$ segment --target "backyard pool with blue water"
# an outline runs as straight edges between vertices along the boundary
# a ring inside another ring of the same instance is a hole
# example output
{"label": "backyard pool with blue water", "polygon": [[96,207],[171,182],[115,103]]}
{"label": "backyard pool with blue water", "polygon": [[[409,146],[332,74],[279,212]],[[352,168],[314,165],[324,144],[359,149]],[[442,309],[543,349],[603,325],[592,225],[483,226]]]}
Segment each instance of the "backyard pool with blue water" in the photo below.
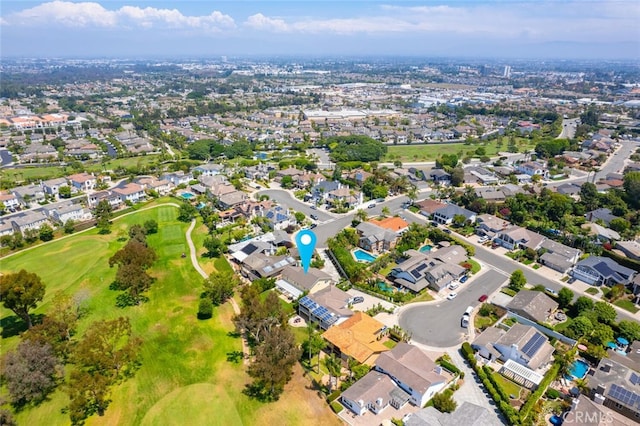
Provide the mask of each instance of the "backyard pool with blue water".
{"label": "backyard pool with blue water", "polygon": [[423,253],[431,251],[432,247],[431,245],[424,245],[418,250]]}
{"label": "backyard pool with blue water", "polygon": [[589,369],[589,364],[582,360],[576,360],[572,365],[569,371],[570,375],[566,377],[569,381],[574,378],[579,379],[583,379],[586,375]]}
{"label": "backyard pool with blue water", "polygon": [[370,263],[374,261],[376,257],[365,251],[360,249],[358,249],[353,252],[354,257],[357,261],[362,262]]}
{"label": "backyard pool with blue water", "polygon": [[189,200],[195,197],[195,195],[191,193],[185,192],[181,194],[181,197],[184,199]]}

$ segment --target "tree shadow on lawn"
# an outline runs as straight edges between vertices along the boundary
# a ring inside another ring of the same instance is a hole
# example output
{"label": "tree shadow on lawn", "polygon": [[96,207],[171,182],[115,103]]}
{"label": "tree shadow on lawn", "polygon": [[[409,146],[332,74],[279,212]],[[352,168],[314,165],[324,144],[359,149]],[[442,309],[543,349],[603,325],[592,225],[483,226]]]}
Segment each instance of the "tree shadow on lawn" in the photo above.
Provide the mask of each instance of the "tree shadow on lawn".
{"label": "tree shadow on lawn", "polygon": [[[22,319],[15,315],[11,315],[13,316],[6,317],[0,320],[0,326],[2,327],[2,331],[0,334],[1,338],[7,338],[11,337],[16,336],[28,329],[27,325]],[[35,325],[41,322],[44,317],[44,314],[32,314],[31,316],[33,324]]]}
{"label": "tree shadow on lawn", "polygon": [[241,337],[241,333],[237,331],[229,331],[227,334],[228,337],[235,338],[239,338]]}
{"label": "tree shadow on lawn", "polygon": [[245,358],[245,356],[244,352],[240,351],[233,351],[227,353],[227,361],[230,362],[238,364],[239,363]]}

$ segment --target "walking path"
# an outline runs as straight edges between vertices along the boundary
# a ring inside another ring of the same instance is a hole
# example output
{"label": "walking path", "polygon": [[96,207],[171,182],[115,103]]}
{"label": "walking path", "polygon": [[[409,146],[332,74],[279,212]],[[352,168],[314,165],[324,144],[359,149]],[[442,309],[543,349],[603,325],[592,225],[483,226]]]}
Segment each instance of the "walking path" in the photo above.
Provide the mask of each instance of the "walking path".
{"label": "walking path", "polygon": [[[193,266],[196,270],[205,280],[208,276],[198,263],[196,249],[192,239],[191,234],[194,228],[197,221],[194,218],[186,232],[186,237],[189,248],[191,261]],[[249,354],[248,346],[243,333],[241,337],[244,364],[248,364],[248,359],[247,355]],[[240,309],[236,301],[232,298],[230,298],[229,301],[236,315],[240,314]]]}

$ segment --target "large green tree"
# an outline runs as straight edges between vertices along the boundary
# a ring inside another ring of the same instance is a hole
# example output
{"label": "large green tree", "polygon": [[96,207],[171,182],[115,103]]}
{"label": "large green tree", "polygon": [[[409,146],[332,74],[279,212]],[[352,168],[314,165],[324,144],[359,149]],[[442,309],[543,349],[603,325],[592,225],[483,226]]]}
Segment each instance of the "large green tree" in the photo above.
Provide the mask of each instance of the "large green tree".
{"label": "large green tree", "polygon": [[356,161],[367,162],[378,161],[387,153],[387,147],[381,142],[365,136],[356,135],[333,137],[326,141],[331,152],[331,157],[335,162]]}
{"label": "large green tree", "polygon": [[261,399],[270,401],[277,400],[282,393],[287,382],[291,379],[293,368],[298,359],[300,354],[293,335],[289,328],[285,326],[272,328],[266,333],[262,342],[256,349],[255,359],[248,369],[248,374],[255,379],[250,386],[253,395]]}
{"label": "large green tree", "polygon": [[26,322],[30,329],[33,326],[29,311],[36,308],[37,304],[43,299],[45,292],[45,286],[38,275],[34,273],[30,273],[23,269],[16,273],[12,273],[0,276],[0,299],[2,300],[4,307],[12,311],[19,317]]}
{"label": "large green tree", "polygon": [[640,206],[640,172],[636,171],[626,173],[624,176],[623,185],[629,203],[635,206]]}
{"label": "large green tree", "polygon": [[123,305],[132,304],[138,305],[142,300],[142,293],[146,291],[151,285],[154,279],[145,271],[151,267],[157,258],[155,251],[146,244],[146,240],[140,226],[140,232],[132,232],[132,237],[123,248],[116,252],[109,260],[110,268],[118,264],[118,269],[114,283],[114,287],[119,290],[127,290],[130,302]]}
{"label": "large green tree", "polygon": [[511,274],[511,276],[509,282],[509,287],[513,290],[518,291],[522,289],[525,285],[527,281],[525,276],[522,270],[518,269]]}
{"label": "large green tree", "polygon": [[69,410],[70,416],[73,424],[82,424],[87,417],[94,414],[103,415],[109,404],[109,387],[117,382],[133,374],[137,365],[138,355],[141,343],[140,339],[133,336],[130,321],[125,316],[116,319],[99,321],[90,325],[82,339],[77,343],[72,357],[76,368],[71,372],[69,391],[71,400]]}
{"label": "large green tree", "polygon": [[558,293],[558,298],[557,296],[559,306],[561,309],[565,309],[570,306],[574,296],[574,293],[569,289],[565,287],[563,287]]}
{"label": "large green tree", "polygon": [[96,219],[96,225],[102,234],[106,234],[110,233],[111,219],[113,215],[112,211],[113,211],[112,207],[107,200],[101,200],[96,206],[94,211],[94,215]]}
{"label": "large green tree", "polygon": [[212,273],[204,283],[204,291],[206,296],[211,300],[214,305],[220,305],[233,296],[236,288],[240,285],[240,282],[236,275],[232,272],[222,271],[224,272],[218,271]]}

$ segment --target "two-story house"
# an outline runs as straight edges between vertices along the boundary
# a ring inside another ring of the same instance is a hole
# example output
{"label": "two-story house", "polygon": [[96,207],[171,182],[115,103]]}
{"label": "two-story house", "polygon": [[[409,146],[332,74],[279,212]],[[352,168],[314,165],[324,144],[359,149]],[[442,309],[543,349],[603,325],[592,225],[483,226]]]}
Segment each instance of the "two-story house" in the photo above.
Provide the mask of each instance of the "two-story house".
{"label": "two-story house", "polygon": [[90,174],[86,173],[79,173],[67,177],[69,184],[78,191],[86,192],[94,190],[96,187],[98,182],[96,177]]}

